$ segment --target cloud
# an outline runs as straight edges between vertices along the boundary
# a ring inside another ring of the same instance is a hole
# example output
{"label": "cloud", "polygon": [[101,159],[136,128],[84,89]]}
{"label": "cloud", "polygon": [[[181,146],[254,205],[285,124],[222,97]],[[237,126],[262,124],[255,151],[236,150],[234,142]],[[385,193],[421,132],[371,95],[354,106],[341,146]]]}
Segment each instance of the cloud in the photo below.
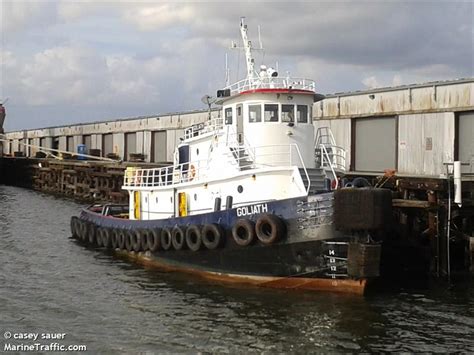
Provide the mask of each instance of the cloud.
{"label": "cloud", "polygon": [[[473,4],[469,2],[309,2],[305,1],[283,2],[194,2],[106,1],[56,1],[43,2],[2,1],[2,79],[0,95],[7,96],[21,107],[29,107],[40,115],[43,109],[54,106],[45,116],[53,118],[52,111],[56,112],[56,119],[79,120],[128,115],[153,114],[199,108],[202,94],[212,94],[224,84],[224,54],[228,53],[232,80],[242,79],[245,71],[243,55],[228,49],[232,39],[240,43],[239,18],[246,15],[250,39],[255,43],[258,39],[257,25],[261,26],[265,64],[274,65],[278,62],[280,74],[284,76],[287,69],[294,76],[316,79],[317,87],[324,93],[358,90],[362,87],[387,86],[473,76]],[[80,107],[81,114],[72,112],[70,107]],[[256,58],[258,66],[263,56],[258,51]]]}

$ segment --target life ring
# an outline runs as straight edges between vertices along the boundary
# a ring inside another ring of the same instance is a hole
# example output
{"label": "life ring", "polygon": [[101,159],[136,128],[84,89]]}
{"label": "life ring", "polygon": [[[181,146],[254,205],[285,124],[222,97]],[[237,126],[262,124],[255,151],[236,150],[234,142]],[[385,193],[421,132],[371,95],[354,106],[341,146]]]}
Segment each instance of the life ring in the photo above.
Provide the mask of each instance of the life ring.
{"label": "life ring", "polygon": [[148,232],[147,239],[147,243],[148,249],[152,252],[156,252],[160,247],[161,230],[159,229],[152,229]]}
{"label": "life ring", "polygon": [[119,230],[118,237],[119,235],[118,242],[118,248],[122,250],[126,249],[125,248],[126,241],[127,237],[127,234],[125,230]]}
{"label": "life ring", "polygon": [[111,247],[112,231],[109,229],[104,227],[103,229],[102,227],[102,234],[101,236],[102,246],[108,249],[109,248]]}
{"label": "life ring", "polygon": [[205,224],[203,227],[201,232],[202,236],[202,241],[206,248],[210,250],[214,250],[220,246],[224,243],[224,233],[223,228],[216,224]]}
{"label": "life ring", "polygon": [[245,219],[238,219],[234,225],[232,229],[232,235],[234,240],[238,245],[243,247],[250,245],[254,241],[255,237],[255,231],[254,224],[252,221]]}
{"label": "life ring", "polygon": [[177,250],[182,250],[185,246],[185,230],[182,228],[184,227],[176,226],[172,229],[171,236],[172,244],[174,249]]}
{"label": "life ring", "polygon": [[190,166],[188,178],[190,182],[191,181],[195,178],[196,174],[196,169],[194,165],[192,163]]}
{"label": "life ring", "polygon": [[164,250],[168,250],[171,248],[172,242],[172,237],[171,232],[169,228],[163,228],[161,231],[160,237],[161,245]]}
{"label": "life ring", "polygon": [[198,251],[201,247],[202,243],[202,238],[201,229],[196,225],[190,225],[187,229],[185,234],[186,244],[190,250],[194,251],[194,252]]}
{"label": "life ring", "polygon": [[283,237],[284,233],[284,225],[281,219],[275,215],[269,214],[263,214],[258,218],[255,226],[257,237],[262,244],[267,245],[272,244]]}

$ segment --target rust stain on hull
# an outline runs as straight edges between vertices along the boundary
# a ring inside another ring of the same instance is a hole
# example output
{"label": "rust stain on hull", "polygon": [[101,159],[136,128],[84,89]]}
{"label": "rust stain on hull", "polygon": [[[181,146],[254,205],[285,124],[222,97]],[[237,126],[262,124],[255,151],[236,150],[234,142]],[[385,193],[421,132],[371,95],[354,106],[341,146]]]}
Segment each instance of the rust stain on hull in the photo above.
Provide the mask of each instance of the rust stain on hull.
{"label": "rust stain on hull", "polygon": [[209,280],[221,283],[248,285],[261,287],[300,290],[323,291],[347,293],[363,295],[367,285],[367,279],[362,279],[358,280],[293,277],[258,276],[234,274],[227,274],[205,271],[178,266],[163,262],[146,254],[141,252],[137,253],[120,250],[114,252],[119,256],[144,266],[159,269],[165,271],[172,271],[190,274]]}

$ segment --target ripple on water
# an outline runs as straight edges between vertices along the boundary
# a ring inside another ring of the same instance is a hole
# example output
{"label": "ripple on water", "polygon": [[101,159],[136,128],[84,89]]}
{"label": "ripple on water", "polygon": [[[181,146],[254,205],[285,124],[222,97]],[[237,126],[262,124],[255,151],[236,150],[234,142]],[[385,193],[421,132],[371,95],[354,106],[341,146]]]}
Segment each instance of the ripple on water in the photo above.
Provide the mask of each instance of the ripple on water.
{"label": "ripple on water", "polygon": [[86,344],[92,352],[240,352],[367,352],[390,351],[421,352],[474,351],[474,292],[472,283],[462,289],[447,292],[443,290],[386,291],[364,298],[334,294],[289,292],[265,289],[225,287],[196,280],[182,275],[165,273],[139,267],[95,250],[84,248],[69,238],[69,219],[83,207],[72,200],[60,199],[28,190],[0,186],[0,229],[2,244],[0,251],[0,315],[2,330],[44,332],[49,331],[66,332],[68,343]]}

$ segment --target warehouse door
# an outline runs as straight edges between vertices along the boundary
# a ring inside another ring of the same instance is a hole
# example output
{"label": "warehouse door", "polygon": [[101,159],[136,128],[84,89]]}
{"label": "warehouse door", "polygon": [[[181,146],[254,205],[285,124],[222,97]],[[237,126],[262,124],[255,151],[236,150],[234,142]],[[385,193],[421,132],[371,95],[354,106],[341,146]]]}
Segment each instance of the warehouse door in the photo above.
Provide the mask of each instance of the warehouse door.
{"label": "warehouse door", "polygon": [[75,152],[74,141],[74,137],[72,136],[67,136],[66,147],[66,151],[71,152]]}
{"label": "warehouse door", "polygon": [[396,117],[388,117],[386,118],[364,118],[355,120],[355,144],[354,148],[355,154],[355,165],[352,170],[361,171],[366,171],[381,172],[387,169],[396,169]]}
{"label": "warehouse door", "polygon": [[108,156],[106,155],[113,153],[113,135],[111,134],[105,134],[102,136],[103,142],[102,146],[103,150],[103,156],[106,157]]}
{"label": "warehouse door", "polygon": [[461,113],[459,116],[459,160],[464,163],[468,163],[468,166],[462,166],[462,173],[466,174],[469,173],[474,174],[474,112],[468,112],[466,113]]}
{"label": "warehouse door", "polygon": [[137,147],[136,134],[137,133],[126,133],[125,136],[125,148],[124,159],[126,160],[130,160],[130,154],[135,154],[137,150],[136,147]]}
{"label": "warehouse door", "polygon": [[155,162],[166,162],[167,160],[167,138],[166,131],[154,131],[156,132],[152,132],[152,161]]}
{"label": "warehouse door", "polygon": [[83,138],[83,143],[86,147],[86,151],[88,155],[90,151],[91,148],[92,150],[92,139],[91,135],[84,135]]}

